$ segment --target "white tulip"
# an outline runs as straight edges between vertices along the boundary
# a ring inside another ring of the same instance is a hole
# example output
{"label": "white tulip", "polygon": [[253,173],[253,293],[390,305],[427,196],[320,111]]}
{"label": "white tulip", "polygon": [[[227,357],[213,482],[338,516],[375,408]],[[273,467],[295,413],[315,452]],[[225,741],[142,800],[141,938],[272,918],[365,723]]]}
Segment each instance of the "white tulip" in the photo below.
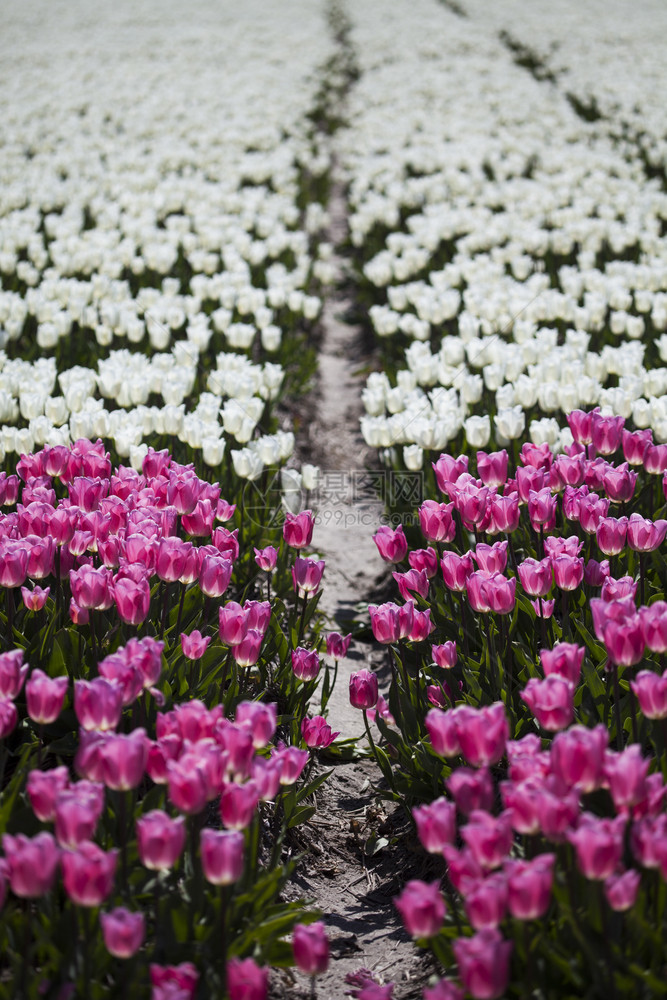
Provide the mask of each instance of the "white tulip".
{"label": "white tulip", "polygon": [[403,449],[403,460],[407,469],[411,471],[417,471],[421,470],[423,466],[424,452],[418,445],[406,445]]}
{"label": "white tulip", "polygon": [[494,418],[494,422],[497,432],[504,437],[507,441],[512,441],[520,437],[523,433],[525,429],[525,414],[521,405],[518,404],[510,408],[498,412]]}
{"label": "white tulip", "polygon": [[259,478],[263,470],[263,464],[260,457],[254,452],[246,447],[240,450],[232,450],[231,454],[234,470],[237,476],[250,481],[254,481]]}
{"label": "white tulip", "polygon": [[317,490],[320,476],[320,470],[318,466],[308,463],[304,463],[301,468],[302,480],[303,488],[309,491]]}
{"label": "white tulip", "polygon": [[483,448],[488,444],[491,432],[490,419],[487,414],[482,416],[472,416],[467,418],[464,424],[464,429],[467,441],[470,446],[474,448]]}

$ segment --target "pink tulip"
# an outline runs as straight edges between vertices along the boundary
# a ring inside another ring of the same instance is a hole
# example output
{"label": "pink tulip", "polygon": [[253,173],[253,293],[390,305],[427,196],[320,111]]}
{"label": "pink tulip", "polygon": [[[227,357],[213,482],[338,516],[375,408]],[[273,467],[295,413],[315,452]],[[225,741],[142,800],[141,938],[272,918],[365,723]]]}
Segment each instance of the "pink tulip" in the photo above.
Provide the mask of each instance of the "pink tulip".
{"label": "pink tulip", "polygon": [[332,732],[331,728],[322,716],[317,716],[311,719],[309,718],[303,718],[301,725],[301,731],[304,741],[309,748],[318,749],[322,749],[331,745],[340,733],[338,732]]}
{"label": "pink tulip", "polygon": [[229,1000],[266,1000],[268,993],[268,987],[269,969],[258,965],[250,958],[245,959],[231,958],[227,964],[227,986],[229,994]]}
{"label": "pink tulip", "polygon": [[286,514],[283,529],[283,537],[286,544],[292,548],[299,549],[304,548],[311,544],[314,525],[314,519],[311,510],[305,510],[296,515],[289,513]]}
{"label": "pink tulip", "polygon": [[470,815],[468,823],[461,829],[461,835],[471,852],[475,860],[485,872],[500,866],[509,853],[511,847],[513,834],[510,813],[503,813],[499,817],[495,817],[483,810],[474,810]]}
{"label": "pink tulip", "polygon": [[315,679],[319,673],[320,667],[320,659],[317,650],[308,650],[302,647],[298,647],[291,653],[292,667],[293,672],[297,679],[307,682]]}
{"label": "pink tulip", "polygon": [[351,633],[343,637],[339,632],[330,632],[326,638],[326,647],[327,655],[336,660],[340,660],[346,657],[349,647],[351,639]]}
{"label": "pink tulip", "polygon": [[325,561],[308,558],[303,558],[297,557],[292,568],[292,574],[294,589],[300,598],[307,598],[317,593],[319,589],[325,567]]}
{"label": "pink tulip", "polygon": [[295,963],[301,971],[310,976],[320,975],[327,970],[329,963],[329,945],[325,925],[321,920],[308,925],[299,924],[294,927],[293,936],[293,952]]}
{"label": "pink tulip", "polygon": [[[509,812],[512,829],[518,833],[532,835],[540,831],[541,787],[537,778],[529,778],[523,781],[514,780],[501,782],[500,787],[502,800],[505,810]],[[491,804],[484,807],[489,809]]]}
{"label": "pink tulip", "polygon": [[401,637],[401,626],[400,609],[398,605],[389,602],[379,606],[369,605],[369,612],[373,634],[377,641],[386,644],[396,643]]}
{"label": "pink tulip", "polygon": [[509,735],[509,726],[504,706],[500,701],[491,705],[476,709],[466,705],[457,707],[453,713],[462,754],[470,765],[476,767],[495,764],[502,758]]}
{"label": "pink tulip", "polygon": [[561,554],[552,558],[552,564],[554,576],[554,581],[557,587],[564,591],[571,591],[579,587],[583,580],[584,570],[584,559],[580,557],[576,557],[566,554]]}
{"label": "pink tulip", "polygon": [[508,892],[506,875],[502,872],[495,872],[467,886],[464,898],[464,904],[466,915],[474,930],[479,931],[498,927],[504,918],[506,913]]}
{"label": "pink tulip", "polygon": [[662,676],[647,670],[638,673],[634,681],[630,682],[633,691],[637,697],[640,709],[645,716],[650,719],[667,719],[667,674]]}
{"label": "pink tulip", "polygon": [[204,763],[201,758],[194,754],[184,754],[180,759],[168,761],[167,766],[169,799],[178,810],[189,815],[197,814],[203,810],[208,800],[208,789],[204,767]]}
{"label": "pink tulip", "polygon": [[100,913],[100,920],[104,942],[108,952],[115,957],[123,959],[129,958],[137,952],[143,943],[145,936],[145,915],[140,912],[132,912],[123,907],[118,907],[108,913]]}
{"label": "pink tulip", "polygon": [[68,769],[63,765],[47,771],[36,769],[29,772],[26,790],[31,806],[36,817],[42,822],[52,822],[55,818],[55,803],[60,793],[67,788],[69,781]]}
{"label": "pink tulip", "polygon": [[497,929],[483,930],[468,938],[460,938],[453,942],[452,947],[458,966],[460,976],[464,989],[476,1000],[496,1000],[504,993],[509,977],[509,961],[513,943],[504,941]]}
{"label": "pink tulip", "polygon": [[23,603],[27,610],[36,611],[42,610],[50,593],[50,586],[44,589],[36,585],[30,590],[25,587],[21,588]]}
{"label": "pink tulip", "polygon": [[203,558],[200,566],[198,582],[200,589],[205,596],[211,598],[219,598],[224,594],[229,584],[233,568],[233,563],[223,555],[206,554]]}
{"label": "pink tulip", "polygon": [[429,590],[429,579],[424,571],[420,571],[411,569],[406,572],[402,573],[395,572],[392,574],[398,586],[401,595],[404,601],[414,600],[416,595],[426,598]]}
{"label": "pink tulip", "polygon": [[94,907],[101,905],[112,892],[117,860],[118,850],[106,852],[89,840],[80,844],[76,850],[66,851],[62,853],[63,882],[68,896],[75,905]]}
{"label": "pink tulip", "polygon": [[5,506],[10,506],[16,503],[18,497],[19,485],[19,478],[15,475],[8,475],[4,472],[0,472],[0,505]]}
{"label": "pink tulip", "polygon": [[456,835],[456,807],[452,802],[444,798],[440,798],[428,804],[413,809],[413,817],[415,821],[420,842],[428,853],[441,853],[445,845],[453,843]]}
{"label": "pink tulip", "polygon": [[104,808],[104,791],[101,785],[84,780],[74,784],[60,792],[55,801],[55,835],[60,847],[76,848],[80,844],[91,839],[94,835],[99,819]]}
{"label": "pink tulip", "polygon": [[0,739],[3,739],[13,731],[18,723],[18,713],[16,707],[13,702],[0,697]]}
{"label": "pink tulip", "polygon": [[508,473],[508,452],[504,449],[498,452],[486,453],[482,451],[478,451],[476,455],[477,470],[480,478],[485,486],[493,487],[494,486],[498,487],[502,485],[506,482]]}
{"label": "pink tulip", "polygon": [[249,613],[237,603],[232,601],[219,608],[219,631],[221,642],[225,645],[234,647],[240,645],[247,636]]}
{"label": "pink tulip", "polygon": [[402,525],[399,525],[395,530],[387,525],[381,525],[377,530],[373,538],[379,553],[382,559],[390,564],[399,563],[404,559],[407,554],[408,547],[407,542]]}
{"label": "pink tulip", "polygon": [[24,650],[20,649],[15,649],[0,655],[0,698],[15,700],[22,689],[29,666],[23,663]]}
{"label": "pink tulip", "polygon": [[654,475],[663,475],[667,470],[667,444],[660,444],[658,445],[649,445],[646,450],[644,457],[644,468],[647,473]]}
{"label": "pink tulip", "polygon": [[423,1000],[464,1000],[464,994],[462,989],[452,982],[448,980],[441,980],[433,986],[425,988],[423,992]]}
{"label": "pink tulip", "polygon": [[434,936],[440,930],[446,914],[446,907],[439,889],[439,882],[426,883],[419,880],[412,880],[407,882],[401,894],[394,902],[401,915],[405,928],[412,937],[417,938]]}
{"label": "pink tulip", "polygon": [[419,510],[419,515],[421,530],[427,541],[436,542],[452,542],[456,534],[456,524],[452,515],[454,503],[439,503],[433,500],[425,500]]}
{"label": "pink tulip", "polygon": [[488,613],[491,609],[485,585],[488,578],[487,574],[480,570],[470,574],[466,581],[466,588],[468,600],[473,611],[480,613]]}
{"label": "pink tulip", "polygon": [[145,867],[157,871],[171,869],[182,854],[185,842],[185,819],[182,815],[174,820],[161,810],[154,810],[140,817],[136,823],[137,845],[140,860]]}
{"label": "pink tulip", "polygon": [[463,556],[459,556],[453,552],[447,551],[443,553],[441,560],[441,567],[445,585],[451,590],[461,592],[466,591],[466,584],[467,580],[473,571],[474,567],[471,553],[467,553]]}
{"label": "pink tulip", "polygon": [[608,730],[601,724],[591,729],[584,726],[575,726],[555,736],[551,746],[551,769],[567,789],[573,788],[583,793],[589,793],[602,786],[604,778],[604,767],[605,753],[608,743]]}
{"label": "pink tulip", "polygon": [[530,466],[518,467],[516,471],[516,483],[517,491],[520,501],[524,504],[528,504],[531,492],[537,493],[545,487],[546,476],[544,470]]}
{"label": "pink tulip", "polygon": [[351,674],[349,684],[349,690],[350,704],[354,707],[359,709],[366,710],[373,708],[376,704],[378,700],[378,680],[377,675],[368,670],[365,669]]}
{"label": "pink tulip", "polygon": [[503,496],[493,495],[488,499],[487,512],[490,522],[486,528],[487,534],[512,533],[517,529],[520,521],[520,507],[518,493]]}
{"label": "pink tulip", "polygon": [[115,729],[119,722],[122,712],[122,690],[117,684],[108,681],[101,677],[89,681],[75,680],[74,707],[79,723],[84,730],[99,730],[104,731]]}
{"label": "pink tulip", "polygon": [[507,557],[508,541],[495,542],[492,546],[482,543],[478,543],[475,550],[472,554],[480,569],[490,575],[497,573],[500,574],[505,571],[507,563]]}
{"label": "pink tulip", "polygon": [[602,637],[611,662],[619,666],[631,666],[640,662],[643,657],[645,643],[644,638],[644,632],[639,614],[635,613],[619,621],[608,619],[603,626],[603,633]]}
{"label": "pink tulip", "polygon": [[558,455],[555,459],[549,477],[549,484],[552,489],[559,491],[567,486],[575,488],[581,486],[584,481],[584,461],[581,455],[568,456],[566,455]]}
{"label": "pink tulip", "polygon": [[556,732],[569,726],[574,716],[574,706],[573,702],[574,686],[570,681],[556,674],[552,674],[541,681],[536,678],[531,678],[520,695],[522,699],[529,707],[540,725],[545,729],[551,732]]}
{"label": "pink tulip", "polygon": [[[186,962],[176,966],[159,966],[155,964],[150,964],[151,1000],[194,1000],[200,975],[192,963]],[[236,1000],[243,1000],[239,995]]]}
{"label": "pink tulip", "polygon": [[641,753],[641,747],[637,744],[628,745],[620,754],[607,751],[605,758],[604,771],[615,808],[618,813],[625,813],[632,807],[640,804],[646,799],[647,791],[646,783],[648,770],[651,763],[650,759],[643,759]]}
{"label": "pink tulip", "polygon": [[567,838],[575,848],[578,866],[585,878],[598,881],[605,881],[617,870],[623,853],[624,835],[626,819],[623,815],[612,819],[601,819],[589,813],[582,813],[577,829],[568,833]]}
{"label": "pink tulip", "polygon": [[419,642],[425,640],[435,627],[430,618],[431,610],[427,609],[426,611],[414,611],[412,618],[412,626],[407,638],[413,642]]}
{"label": "pink tulip", "polygon": [[556,674],[567,679],[576,685],[579,681],[583,659],[586,651],[585,647],[566,642],[560,642],[552,649],[543,649],[539,651],[540,660],[545,676]]}
{"label": "pink tulip", "polygon": [[629,869],[619,874],[612,874],[604,881],[604,890],[606,898],[611,908],[618,912],[623,912],[633,907],[636,901],[641,880],[641,874],[634,869]]}
{"label": "pink tulip", "polygon": [[211,637],[205,637],[197,630],[193,630],[189,635],[181,633],[180,638],[182,651],[185,657],[192,660],[199,660],[204,654],[211,641]]}
{"label": "pink tulip", "polygon": [[181,522],[184,530],[189,536],[202,538],[210,536],[212,530],[215,513],[215,509],[210,499],[204,498],[199,498],[193,510],[190,514],[183,514]]}
{"label": "pink tulip", "polygon": [[593,559],[588,559],[584,568],[584,581],[588,586],[595,587],[601,587],[610,573],[610,564],[608,560],[603,560],[599,562]]}
{"label": "pink tulip", "polygon": [[164,582],[173,583],[179,581],[186,568],[188,556],[193,556],[194,548],[191,542],[185,542],[176,537],[162,537],[159,541],[156,558],[155,570],[159,578]]}
{"label": "pink tulip", "polygon": [[435,474],[438,487],[443,493],[448,493],[450,485],[455,483],[461,475],[467,472],[468,468],[468,457],[464,455],[455,458],[447,454],[441,454],[437,462],[432,464]]}
{"label": "pink tulip", "polygon": [[536,532],[547,531],[553,529],[555,525],[557,502],[556,497],[552,495],[549,486],[539,490],[540,491],[529,490],[528,505],[528,512],[531,525]]}
{"label": "pink tulip", "polygon": [[430,546],[424,549],[416,549],[410,552],[408,556],[409,566],[414,570],[425,573],[428,579],[432,579],[437,575],[439,567],[438,555],[434,549]]}
{"label": "pink tulip", "polygon": [[489,768],[485,766],[474,769],[463,766],[456,768],[445,782],[447,788],[453,798],[460,813],[468,815],[477,810],[491,810],[494,799],[494,789]]}
{"label": "pink tulip", "polygon": [[637,513],[632,513],[628,521],[627,534],[628,544],[633,550],[641,552],[648,552],[656,550],[663,543],[667,530],[667,520],[660,519],[655,521],[645,519]]}
{"label": "pink tulip", "polygon": [[590,493],[580,498],[578,506],[579,510],[578,517],[582,529],[588,534],[596,534],[597,527],[601,519],[607,516],[609,505],[609,500],[600,497],[595,493]]}
{"label": "pink tulip", "polygon": [[255,749],[261,749],[267,746],[274,734],[277,722],[277,712],[276,705],[272,703],[254,702],[245,701],[238,705],[236,711],[236,724],[250,730],[252,740],[252,744]]}
{"label": "pink tulip", "polygon": [[229,560],[233,563],[237,560],[240,550],[238,538],[238,529],[230,530],[224,527],[217,527],[213,533],[212,538],[212,543],[218,553]]}
{"label": "pink tulip", "polygon": [[201,831],[200,844],[202,867],[206,880],[213,885],[228,885],[237,881],[243,873],[244,863],[244,837],[242,833],[236,830],[216,830],[205,828]]}
{"label": "pink tulip", "polygon": [[549,853],[539,855],[528,861],[510,861],[507,865],[508,906],[511,914],[516,920],[533,920],[544,916],[550,903],[553,880],[553,867],[556,855]]}
{"label": "pink tulip", "polygon": [[639,430],[633,433],[623,429],[622,434],[622,447],[625,460],[631,465],[643,465],[647,449],[653,444],[651,428],[643,430]]}
{"label": "pink tulip", "polygon": [[272,759],[280,769],[280,784],[283,786],[291,786],[298,780],[310,758],[309,752],[293,746],[285,747],[279,745],[279,749],[275,750],[272,755]]}
{"label": "pink tulip", "polygon": [[21,586],[26,580],[29,554],[23,543],[2,536],[0,540],[0,586],[11,589]]}
{"label": "pink tulip", "polygon": [[611,517],[605,517],[600,519],[596,531],[597,544],[601,551],[608,556],[613,556],[622,552],[625,546],[628,526],[628,517],[617,518]]}
{"label": "pink tulip", "polygon": [[60,856],[60,852],[52,835],[43,831],[31,839],[21,834],[14,836],[5,833],[1,839],[7,867],[7,875],[12,893],[22,898],[38,898],[46,894],[53,885]]}
{"label": "pink tulip", "polygon": [[133,625],[141,624],[147,617],[150,605],[150,587],[147,579],[135,580],[125,577],[120,578],[117,576],[114,583],[114,598],[119,616],[123,622]]}
{"label": "pink tulip", "polygon": [[262,549],[254,548],[255,557],[255,561],[260,569],[265,572],[270,573],[275,569],[277,563],[278,551],[274,546],[267,546]]}
{"label": "pink tulip", "polygon": [[459,740],[459,735],[453,711],[444,712],[439,709],[435,708],[429,711],[425,718],[425,724],[434,752],[440,756],[447,757],[458,756],[461,752]]}
{"label": "pink tulip", "polygon": [[604,473],[603,480],[603,484],[606,494],[612,501],[621,502],[626,502],[631,499],[634,493],[637,478],[637,474],[629,471],[627,463],[624,463],[616,468],[610,468]]}
{"label": "pink tulip", "polygon": [[594,411],[591,415],[591,437],[593,446],[599,454],[608,455],[613,454],[618,448],[621,442],[622,431],[625,423],[623,416],[604,416]]}
{"label": "pink tulip", "polygon": [[645,644],[652,652],[661,654],[667,652],[667,601],[657,601],[647,607],[641,607],[639,611]]}
{"label": "pink tulip", "polygon": [[259,801],[259,790],[253,781],[249,781],[244,784],[229,783],[223,790],[220,802],[220,812],[223,824],[229,830],[244,830],[250,825]]}
{"label": "pink tulip", "polygon": [[455,641],[449,640],[442,644],[432,646],[431,651],[434,662],[440,667],[446,669],[451,669],[456,665],[457,659],[457,650]]}
{"label": "pink tulip", "polygon": [[124,791],[138,787],[144,775],[148,750],[146,733],[143,728],[136,728],[129,735],[119,734],[110,734],[101,751],[104,784],[109,788],[120,791]]}
{"label": "pink tulip", "polygon": [[517,565],[517,572],[522,587],[529,596],[536,597],[545,597],[551,589],[553,579],[552,560],[548,557],[541,560],[527,558],[521,563]]}
{"label": "pink tulip", "polygon": [[111,607],[114,599],[112,575],[107,568],[96,569],[86,565],[77,570],[70,571],[70,585],[73,599],[78,606],[85,609],[105,610]]}
{"label": "pink tulip", "polygon": [[479,529],[485,517],[491,491],[486,487],[478,487],[474,482],[467,482],[462,486],[452,487],[452,494],[455,506],[461,518],[464,527],[468,530]]}
{"label": "pink tulip", "polygon": [[531,442],[525,442],[522,446],[520,454],[520,459],[524,466],[533,468],[549,472],[553,464],[554,456],[548,443],[537,445]]}

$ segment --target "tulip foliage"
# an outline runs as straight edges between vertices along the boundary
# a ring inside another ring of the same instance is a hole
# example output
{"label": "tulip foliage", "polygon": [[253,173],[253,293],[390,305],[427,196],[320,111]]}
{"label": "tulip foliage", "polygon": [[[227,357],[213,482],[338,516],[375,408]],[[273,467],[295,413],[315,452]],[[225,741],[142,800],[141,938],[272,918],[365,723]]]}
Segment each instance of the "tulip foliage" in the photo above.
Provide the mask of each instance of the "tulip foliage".
{"label": "tulip foliage", "polygon": [[386,700],[375,691],[361,704],[362,678],[353,677],[349,698],[366,712],[373,707],[382,739],[372,746],[385,777],[387,796],[410,806],[422,846],[445,861],[442,883],[409,882],[397,902],[407,930],[431,950],[472,997],[524,996],[528,984],[539,996],[662,995],[665,883],[667,879],[667,761],[666,580],[661,549],[666,531],[662,467],[647,436],[624,429],[623,420],[593,412],[568,415],[575,442],[565,455],[554,455],[548,445],[524,444],[515,468],[505,452],[477,453],[475,466],[466,456],[441,455],[433,465],[439,496],[424,500],[418,511],[419,531],[381,528],[374,537],[380,553],[392,568],[401,600],[369,607],[373,636],[390,650],[391,677]]}

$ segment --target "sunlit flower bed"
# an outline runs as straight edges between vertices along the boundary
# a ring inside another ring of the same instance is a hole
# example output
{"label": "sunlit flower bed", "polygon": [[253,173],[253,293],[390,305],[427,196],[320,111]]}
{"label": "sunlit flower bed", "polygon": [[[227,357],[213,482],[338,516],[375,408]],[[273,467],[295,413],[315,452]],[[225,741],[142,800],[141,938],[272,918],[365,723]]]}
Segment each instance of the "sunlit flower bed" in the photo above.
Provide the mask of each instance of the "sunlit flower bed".
{"label": "sunlit flower bed", "polygon": [[639,149],[615,141],[606,125],[582,120],[561,92],[539,81],[518,64],[495,32],[479,30],[477,21],[425,3],[414,5],[405,23],[397,10],[384,26],[376,25],[370,6],[358,5],[354,38],[363,74],[351,97],[350,126],[342,138],[351,209],[350,240],[357,264],[359,294],[365,299],[384,371],[371,373],[364,394],[363,434],[372,447],[396,450],[398,461],[420,469],[424,452],[438,453],[451,442],[466,440],[471,447],[502,446],[525,437],[560,450],[571,441],[564,415],[573,409],[595,405],[634,420],[636,428],[652,427],[657,441],[667,440],[666,401],[667,249],[664,233],[667,198],[660,179],[648,177]]}
{"label": "sunlit flower bed", "polygon": [[[250,981],[257,997],[267,995],[268,966],[292,963],[290,932],[299,921],[315,919],[302,902],[284,903],[280,895],[296,864],[284,840],[315,811],[310,798],[327,773],[310,774],[316,754],[336,738],[322,715],[309,716],[309,702],[321,680],[321,711],[326,710],[336,661],[345,655],[350,637],[328,636],[326,666],[322,669],[316,605],[325,563],[305,555],[313,534],[312,513],[287,514],[277,546],[248,547],[243,522],[231,529],[236,511],[212,485],[162,452],[149,451],[140,474],[124,467],[113,469],[101,443],[80,440],[73,447],[57,446],[21,457],[16,474],[1,479],[0,572],[4,652],[0,653],[0,773],[2,780],[1,935],[4,965],[19,995],[75,989],[81,996],[146,995],[150,978],[154,997],[192,996],[202,976],[211,995],[241,997]],[[326,948],[326,937],[320,924],[318,940]]]}
{"label": "sunlit flower bed", "polygon": [[230,447],[237,474],[251,478],[292,453],[290,439],[274,439],[276,401],[306,384],[313,368],[312,331],[321,306],[315,291],[329,275],[313,238],[323,224],[329,154],[308,116],[317,104],[317,69],[328,60],[332,48],[321,11],[307,9],[279,28],[253,4],[231,17],[226,9],[202,4],[202,17],[172,37],[172,26],[180,23],[178,8],[120,6],[111,21],[87,23],[83,8],[39,13],[43,29],[31,38],[29,51],[17,41],[35,13],[28,3],[5,24],[0,99],[6,128],[3,187],[0,197],[0,450],[9,455],[85,437],[110,437],[116,453],[139,469],[148,444],[184,443],[177,453],[219,470]]}
{"label": "sunlit flower bed", "polygon": [[[381,556],[392,565],[401,600],[368,608],[374,637],[392,651],[392,678],[388,691],[380,693],[375,675],[354,676],[351,685],[351,702],[374,716],[383,739],[373,748],[393,799],[410,803],[422,846],[447,862],[443,880],[409,882],[396,902],[409,933],[434,952],[444,972],[455,972],[467,995],[478,998],[537,996],[655,996],[664,960],[665,882],[667,875],[665,720],[667,716],[665,565],[661,550],[665,536],[665,446],[651,446],[649,434],[625,430],[622,418],[577,411],[568,417],[575,442],[566,455],[555,455],[548,445],[524,444],[516,466],[505,451],[468,457],[442,454],[434,466],[438,492],[419,506],[420,532],[408,539],[403,529],[380,528],[374,537]],[[455,982],[445,981],[423,995],[430,1000],[463,996]]]}

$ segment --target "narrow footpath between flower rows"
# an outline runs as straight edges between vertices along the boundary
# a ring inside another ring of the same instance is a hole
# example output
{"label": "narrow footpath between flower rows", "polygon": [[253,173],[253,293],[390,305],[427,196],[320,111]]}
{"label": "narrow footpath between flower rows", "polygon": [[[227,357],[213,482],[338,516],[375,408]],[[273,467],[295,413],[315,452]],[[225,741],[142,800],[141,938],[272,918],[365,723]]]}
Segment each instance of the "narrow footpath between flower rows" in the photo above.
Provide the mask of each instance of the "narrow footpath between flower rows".
{"label": "narrow footpath between flower rows", "polygon": [[[374,761],[361,759],[340,762],[317,794],[317,812],[306,828],[305,859],[296,878],[296,889],[321,909],[327,926],[334,962],[317,983],[317,997],[328,1000],[342,1000],[352,987],[345,977],[367,968],[378,983],[393,981],[397,1000],[420,995],[427,969],[404,929],[393,901],[406,879],[420,875],[410,870],[423,863],[400,846],[408,829],[406,817],[389,805],[384,808],[375,791],[382,777]],[[325,585],[319,607],[331,628],[346,634],[366,614],[369,601],[387,574],[372,537],[384,514],[375,455],[364,442],[358,425],[362,412],[361,393],[371,360],[362,328],[353,323],[355,303],[346,283],[347,259],[340,253],[348,235],[346,191],[337,171],[334,127],[326,241],[334,248],[330,260],[337,277],[323,303],[315,410],[300,443],[304,458],[320,467],[313,546],[326,563]],[[383,651],[356,640],[339,666],[337,682],[326,710],[329,726],[344,739],[356,738],[357,754],[367,749],[361,712],[349,704],[349,676],[364,667],[381,672],[385,664]],[[352,82],[349,78],[328,109],[330,121],[345,119],[345,96]],[[343,63],[347,59],[345,32],[338,36]],[[307,996],[307,978],[296,973]],[[389,849],[390,840],[399,837],[398,843]],[[397,857],[403,857],[405,865],[397,865]]]}

